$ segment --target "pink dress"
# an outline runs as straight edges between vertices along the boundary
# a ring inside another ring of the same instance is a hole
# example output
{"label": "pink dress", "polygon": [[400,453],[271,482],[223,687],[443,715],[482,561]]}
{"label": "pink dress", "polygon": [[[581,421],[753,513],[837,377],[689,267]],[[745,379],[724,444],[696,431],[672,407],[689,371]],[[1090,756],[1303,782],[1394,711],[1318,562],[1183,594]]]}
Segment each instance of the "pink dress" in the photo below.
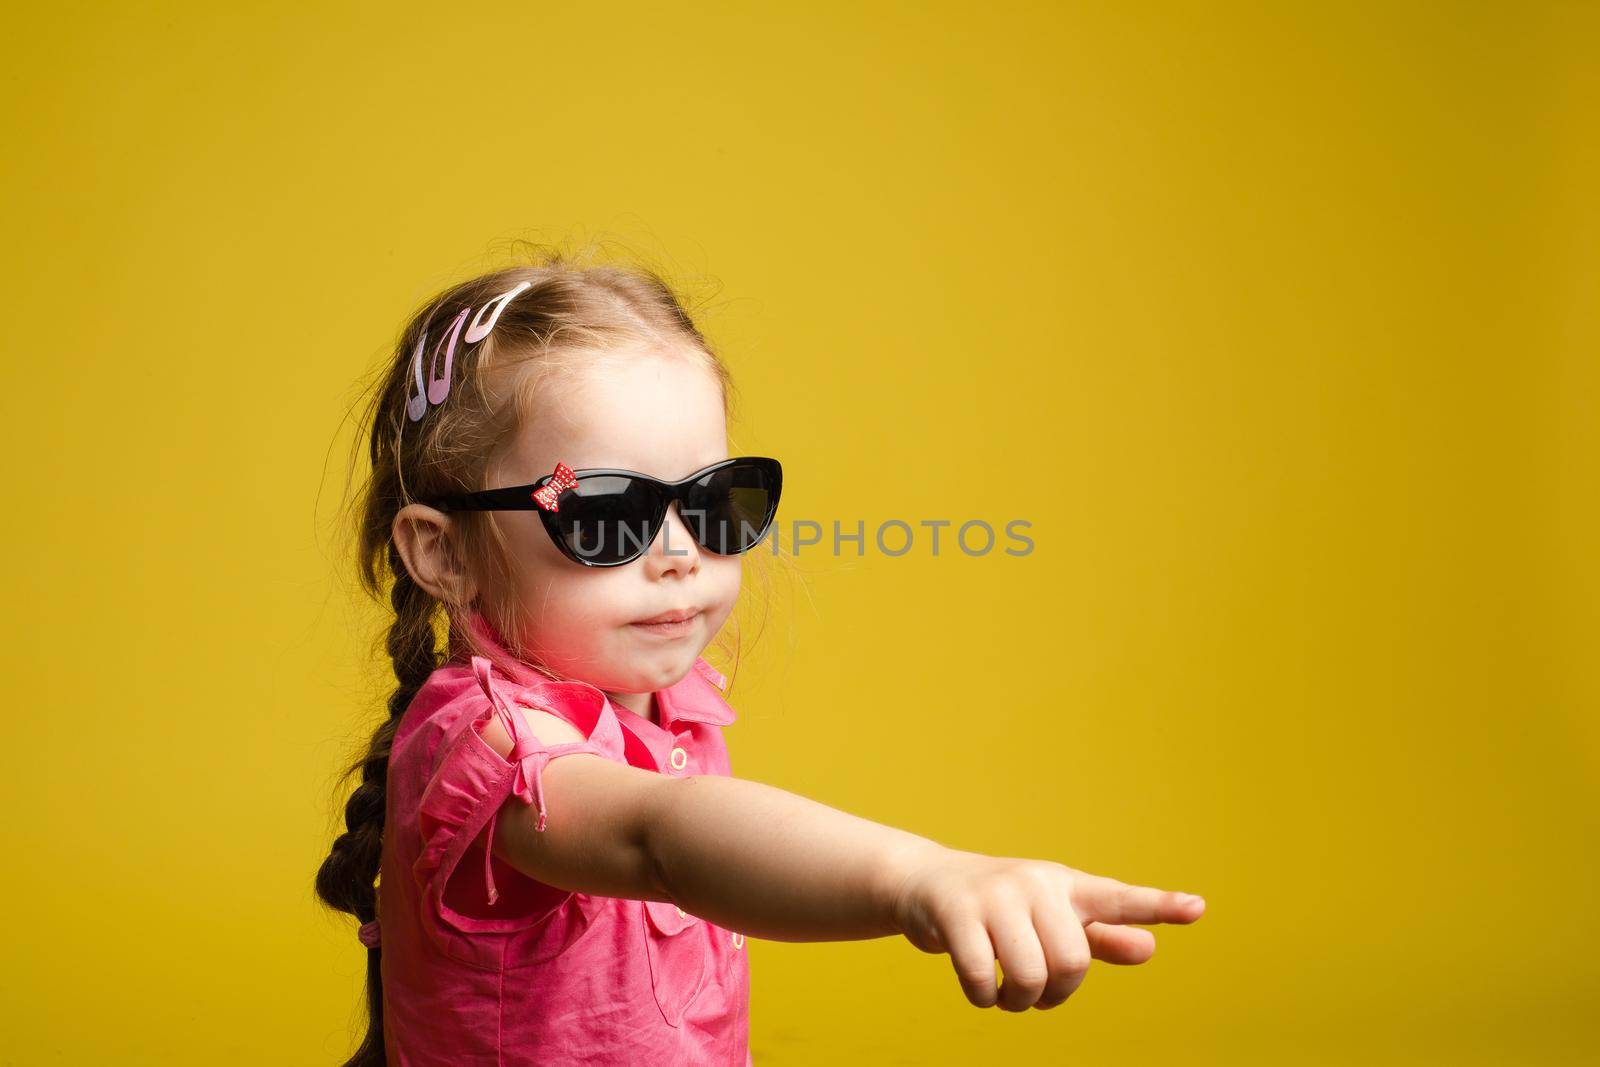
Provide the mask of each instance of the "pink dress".
{"label": "pink dress", "polygon": [[[361,928],[364,942],[381,942],[385,1040],[389,1064],[410,1067],[492,1067],[539,1064],[748,1064],[749,975],[743,936],[688,914],[670,902],[632,900],[565,891],[531,879],[487,852],[498,810],[509,796],[536,807],[538,820],[582,820],[581,810],[547,810],[540,777],[549,760],[581,751],[673,776],[731,774],[722,728],[737,718],[722,696],[725,679],[701,658],[680,682],[656,693],[660,724],[622,707],[585,682],[552,680],[533,672],[509,679],[482,657],[452,661],[433,671],[401,719],[390,758],[377,922]],[[546,747],[512,706],[546,709],[574,725],[587,740]],[[509,759],[501,757],[479,734],[492,715],[499,715],[516,743]]]}

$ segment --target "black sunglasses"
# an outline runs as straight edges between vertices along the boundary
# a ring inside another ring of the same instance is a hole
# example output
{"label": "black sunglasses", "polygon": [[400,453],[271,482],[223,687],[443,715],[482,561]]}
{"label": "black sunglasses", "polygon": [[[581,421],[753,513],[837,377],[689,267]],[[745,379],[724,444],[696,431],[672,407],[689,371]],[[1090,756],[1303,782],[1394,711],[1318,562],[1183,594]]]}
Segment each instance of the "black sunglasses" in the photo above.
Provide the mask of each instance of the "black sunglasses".
{"label": "black sunglasses", "polygon": [[770,526],[778,504],[782,482],[782,466],[777,459],[746,456],[719,461],[674,483],[629,470],[598,468],[572,471],[576,483],[555,495],[555,510],[546,510],[534,495],[555,477],[554,473],[526,485],[439,496],[423,502],[442,510],[536,510],[555,545],[569,558],[585,566],[608,567],[629,563],[645,554],[663,525],[668,507],[677,500],[683,522],[701,548],[722,555],[743,554],[760,542]]}

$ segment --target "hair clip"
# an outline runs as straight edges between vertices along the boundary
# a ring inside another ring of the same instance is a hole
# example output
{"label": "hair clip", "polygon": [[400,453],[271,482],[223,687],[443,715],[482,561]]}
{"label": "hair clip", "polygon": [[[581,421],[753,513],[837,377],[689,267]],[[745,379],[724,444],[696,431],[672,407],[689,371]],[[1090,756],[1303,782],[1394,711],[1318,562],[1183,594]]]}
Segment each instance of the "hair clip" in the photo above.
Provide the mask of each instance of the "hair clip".
{"label": "hair clip", "polygon": [[[407,398],[407,413],[412,422],[421,420],[430,408],[441,404],[448,396],[452,383],[453,365],[458,339],[468,344],[477,343],[489,335],[501,314],[512,299],[531,286],[531,282],[525,281],[483,305],[462,334],[463,325],[472,311],[470,307],[462,309],[447,328],[448,346],[443,335],[435,345],[425,380],[422,365],[427,336],[426,330],[418,341],[412,356],[412,376],[417,392]],[[445,347],[443,370],[439,371],[439,351]],[[486,322],[483,316],[493,309]]]}
{"label": "hair clip", "polygon": [[[496,298],[479,310],[465,334],[464,340],[470,344],[479,342],[492,331],[502,312],[512,299],[531,286],[531,282],[524,281],[514,288]],[[492,307],[494,311],[486,323],[483,320],[483,314]]]}
{"label": "hair clip", "polygon": [[543,487],[533,492],[532,497],[539,507],[550,512],[558,512],[557,498],[561,492],[574,487],[578,484],[573,471],[564,462],[558,461],[549,482]]}

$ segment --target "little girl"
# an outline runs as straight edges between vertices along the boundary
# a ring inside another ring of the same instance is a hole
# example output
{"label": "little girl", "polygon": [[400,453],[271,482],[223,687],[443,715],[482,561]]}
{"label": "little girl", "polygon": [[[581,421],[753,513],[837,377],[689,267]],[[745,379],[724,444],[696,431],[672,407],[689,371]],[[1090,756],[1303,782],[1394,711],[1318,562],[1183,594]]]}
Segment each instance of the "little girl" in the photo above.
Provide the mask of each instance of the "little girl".
{"label": "little girl", "polygon": [[[427,303],[408,325],[373,403],[370,480],[361,502],[360,557],[364,585],[378,595],[387,583],[394,614],[386,642],[399,683],[363,760],[342,833],[317,875],[320,897],[357,917],[368,954],[369,1029],[349,1065],[749,1064],[747,936],[796,942],[901,936],[925,952],[948,953],[969,1001],[1012,1011],[1058,1006],[1080,985],[1091,958],[1136,965],[1153,954],[1153,933],[1127,923],[1191,923],[1204,912],[1201,898],[1094,877],[1058,863],[963,852],[731,774],[722,729],[737,717],[723,696],[728,681],[700,656],[736,607],[742,556],[768,534],[780,497],[783,470],[777,459],[727,454],[728,373],[667,285],[642,267],[581,266],[557,253],[451,287]],[[436,650],[435,618],[447,623],[448,648]]]}

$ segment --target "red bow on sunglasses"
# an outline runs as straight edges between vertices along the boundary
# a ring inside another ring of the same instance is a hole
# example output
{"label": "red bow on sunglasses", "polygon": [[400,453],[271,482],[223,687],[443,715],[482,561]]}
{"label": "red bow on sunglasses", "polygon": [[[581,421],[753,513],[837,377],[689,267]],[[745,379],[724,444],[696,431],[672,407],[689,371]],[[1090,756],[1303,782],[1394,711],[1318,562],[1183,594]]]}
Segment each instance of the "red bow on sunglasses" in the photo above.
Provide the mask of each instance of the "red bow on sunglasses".
{"label": "red bow on sunglasses", "polygon": [[531,494],[534,500],[540,508],[552,512],[558,511],[557,498],[562,491],[576,487],[578,483],[573,471],[563,462],[558,461],[551,477],[551,481]]}

